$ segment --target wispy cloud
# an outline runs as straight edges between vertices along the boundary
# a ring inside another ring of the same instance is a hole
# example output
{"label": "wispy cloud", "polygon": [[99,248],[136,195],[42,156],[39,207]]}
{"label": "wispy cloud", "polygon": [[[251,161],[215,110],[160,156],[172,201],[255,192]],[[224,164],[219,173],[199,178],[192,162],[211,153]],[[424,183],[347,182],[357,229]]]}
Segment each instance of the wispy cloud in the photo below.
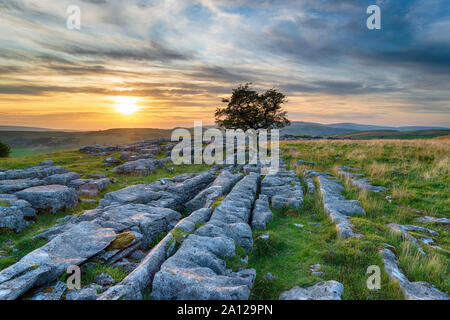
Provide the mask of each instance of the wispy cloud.
{"label": "wispy cloud", "polygon": [[[233,87],[242,82],[251,82],[259,89],[278,87],[289,96],[288,111],[292,120],[319,121],[353,121],[381,124],[429,124],[450,125],[449,103],[450,79],[450,6],[447,0],[389,0],[377,1],[382,10],[382,30],[371,31],[366,28],[366,8],[375,1],[363,0],[291,0],[126,0],[4,0],[0,3],[2,32],[0,36],[0,111],[2,124],[27,124],[59,127],[65,123],[73,128],[102,128],[122,126],[175,126],[197,119],[212,122],[213,111],[220,103],[220,98],[228,95]],[[141,96],[141,112],[132,117],[124,118],[113,114],[112,96]],[[80,31],[66,29],[67,7],[73,3],[81,8],[82,27]],[[61,118],[63,114],[78,119],[71,124]]]}

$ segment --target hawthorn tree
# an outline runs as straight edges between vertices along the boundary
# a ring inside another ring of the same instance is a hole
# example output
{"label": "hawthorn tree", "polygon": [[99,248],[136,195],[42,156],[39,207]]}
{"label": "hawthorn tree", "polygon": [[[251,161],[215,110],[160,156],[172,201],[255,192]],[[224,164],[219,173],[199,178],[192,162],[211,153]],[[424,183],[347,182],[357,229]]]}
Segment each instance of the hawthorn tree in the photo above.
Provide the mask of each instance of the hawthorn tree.
{"label": "hawthorn tree", "polygon": [[215,116],[215,121],[218,126],[230,129],[241,129],[245,131],[252,129],[256,130],[261,129],[274,129],[281,128],[290,124],[286,116],[287,112],[282,109],[282,104],[287,102],[286,96],[275,89],[271,89],[261,94],[251,88],[248,83],[232,90],[231,98],[222,100],[223,103],[227,103],[226,107],[216,109]]}
{"label": "hawthorn tree", "polygon": [[7,144],[3,143],[0,140],[0,158],[5,157],[3,158],[9,157],[10,153],[10,148]]}

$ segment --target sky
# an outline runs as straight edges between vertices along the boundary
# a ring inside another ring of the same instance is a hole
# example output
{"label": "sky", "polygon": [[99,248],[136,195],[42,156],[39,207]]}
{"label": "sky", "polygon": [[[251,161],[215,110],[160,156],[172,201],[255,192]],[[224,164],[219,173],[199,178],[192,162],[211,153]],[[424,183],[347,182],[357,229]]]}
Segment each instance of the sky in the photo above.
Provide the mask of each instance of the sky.
{"label": "sky", "polygon": [[[221,98],[229,97],[233,88],[248,81],[259,91],[276,88],[288,96],[285,108],[291,121],[310,121],[323,123],[346,122],[383,125],[421,125],[450,126],[450,1],[443,0],[172,0],[0,0],[0,125],[12,125],[81,130],[99,130],[111,128],[192,126],[194,121],[213,124],[215,108],[223,106]],[[381,8],[381,30],[369,30],[366,25],[368,6],[374,4]],[[68,8],[71,4],[80,7],[81,28],[72,30],[67,27]]]}

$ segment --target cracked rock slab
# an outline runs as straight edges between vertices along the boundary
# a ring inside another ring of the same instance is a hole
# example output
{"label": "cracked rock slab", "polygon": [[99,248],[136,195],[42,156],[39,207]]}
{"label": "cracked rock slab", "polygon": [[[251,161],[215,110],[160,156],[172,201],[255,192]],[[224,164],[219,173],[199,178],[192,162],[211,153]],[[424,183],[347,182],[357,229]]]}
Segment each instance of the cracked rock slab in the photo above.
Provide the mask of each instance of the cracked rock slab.
{"label": "cracked rock slab", "polygon": [[52,281],[65,272],[70,265],[79,265],[88,259],[106,248],[116,238],[116,234],[111,228],[104,228],[94,223],[88,222],[81,222],[70,229],[66,232],[58,236],[42,247],[33,251],[24,257],[17,263],[5,269],[0,272],[0,300],[12,300],[19,297],[30,289],[36,286],[42,286]]}
{"label": "cracked rock slab", "polygon": [[5,180],[26,179],[42,179],[51,176],[51,175],[67,173],[68,172],[64,167],[58,166],[39,166],[37,167],[31,167],[26,169],[20,170],[8,170],[4,172],[0,176],[0,180]]}
{"label": "cracked rock slab", "polygon": [[341,175],[350,179],[351,183],[355,186],[362,190],[370,191],[376,193],[385,191],[386,189],[385,187],[377,186],[372,185],[368,180],[367,178],[363,178],[364,176],[363,174],[353,173],[350,171],[354,169],[347,166],[342,166],[344,167],[337,167],[337,172]]}
{"label": "cracked rock slab", "polygon": [[254,210],[253,208],[252,221],[252,228],[256,230],[265,230],[266,228],[267,223],[273,219],[273,214],[270,208],[269,203],[269,199],[267,195],[260,195],[259,199],[256,200]]}
{"label": "cracked rock slab", "polygon": [[347,200],[342,194],[344,187],[335,181],[323,175],[319,175],[318,179],[320,187],[320,192],[322,195],[325,212],[327,213],[331,221],[333,221],[336,225],[339,237],[346,239],[353,236],[360,237],[361,235],[352,230],[354,227],[349,218],[352,215],[364,215],[365,211],[361,206],[361,202],[354,200]]}
{"label": "cracked rock slab", "polygon": [[248,224],[260,179],[258,174],[252,173],[240,180],[228,195],[215,210],[209,222],[200,228],[186,239],[176,253],[163,264],[160,271],[154,276],[152,297],[159,300],[170,299],[229,300],[241,300],[248,299],[256,274],[255,270],[241,270],[237,272],[232,272],[226,269],[225,257],[231,257],[236,255],[235,248],[235,243],[240,245],[247,250],[251,249],[253,243],[251,230]]}
{"label": "cracked rock slab", "polygon": [[276,173],[267,175],[263,180],[261,186],[261,194],[268,196],[271,202],[272,208],[279,209],[285,207],[297,209],[301,209],[303,202],[303,193],[300,181],[298,177],[294,171],[279,171]]}

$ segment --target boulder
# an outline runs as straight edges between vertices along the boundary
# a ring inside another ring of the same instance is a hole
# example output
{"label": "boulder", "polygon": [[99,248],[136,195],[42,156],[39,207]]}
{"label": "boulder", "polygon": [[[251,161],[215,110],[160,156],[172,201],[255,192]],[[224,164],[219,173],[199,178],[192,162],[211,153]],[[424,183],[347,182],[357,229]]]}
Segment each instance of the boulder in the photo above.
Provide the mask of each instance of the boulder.
{"label": "boulder", "polygon": [[78,202],[78,196],[74,189],[59,185],[50,185],[48,186],[44,186],[32,187],[16,193],[17,197],[24,200],[28,201],[35,209],[43,211],[48,210],[53,213],[54,213],[64,208],[72,208],[76,206]]}
{"label": "boulder", "polygon": [[6,195],[0,194],[0,228],[6,228],[15,231],[19,232],[23,230],[29,223],[27,219],[35,216],[36,212],[27,201],[19,200],[16,196],[12,195]]}
{"label": "boulder", "polygon": [[315,178],[319,176],[330,177],[332,177],[333,176],[329,173],[320,172],[312,170],[309,170],[305,169],[304,173],[304,177],[307,178],[311,178],[311,179]]}
{"label": "boulder", "polygon": [[79,290],[70,290],[66,295],[66,300],[95,300],[99,297],[99,293],[97,292],[101,290],[101,286],[94,284],[92,284]]}
{"label": "boulder", "polygon": [[104,190],[108,187],[110,183],[110,179],[100,179],[98,180],[94,180],[86,183],[78,187],[78,194],[82,196],[89,197],[94,197],[98,195],[98,193]]}
{"label": "boulder", "polygon": [[216,177],[214,169],[198,174],[188,174],[182,175],[169,179],[162,179],[154,183],[147,185],[144,184],[131,186],[105,195],[104,199],[100,201],[100,206],[104,207],[116,204],[137,203],[146,204],[151,202],[153,206],[169,208],[179,211],[186,209],[186,204],[195,196],[209,185]]}
{"label": "boulder", "polygon": [[82,185],[89,183],[95,180],[91,179],[76,179],[69,182],[68,187],[78,190]]}
{"label": "boulder", "polygon": [[331,280],[333,281],[320,282],[311,287],[305,288],[301,288],[297,286],[288,291],[283,292],[280,296],[279,300],[341,300],[344,292],[344,287],[341,283]]}
{"label": "boulder", "polygon": [[115,282],[114,278],[111,275],[103,273],[97,276],[94,281],[95,283],[101,286],[110,286],[114,284]]}
{"label": "boulder", "polygon": [[259,199],[255,201],[255,206],[253,210],[252,219],[252,228],[255,230],[265,230],[266,228],[266,224],[273,219],[273,214],[270,208],[269,204],[269,200],[267,195],[260,195]]}
{"label": "boulder", "polygon": [[104,164],[107,165],[116,165],[120,163],[122,161],[120,160],[112,157],[108,157],[104,159]]}

